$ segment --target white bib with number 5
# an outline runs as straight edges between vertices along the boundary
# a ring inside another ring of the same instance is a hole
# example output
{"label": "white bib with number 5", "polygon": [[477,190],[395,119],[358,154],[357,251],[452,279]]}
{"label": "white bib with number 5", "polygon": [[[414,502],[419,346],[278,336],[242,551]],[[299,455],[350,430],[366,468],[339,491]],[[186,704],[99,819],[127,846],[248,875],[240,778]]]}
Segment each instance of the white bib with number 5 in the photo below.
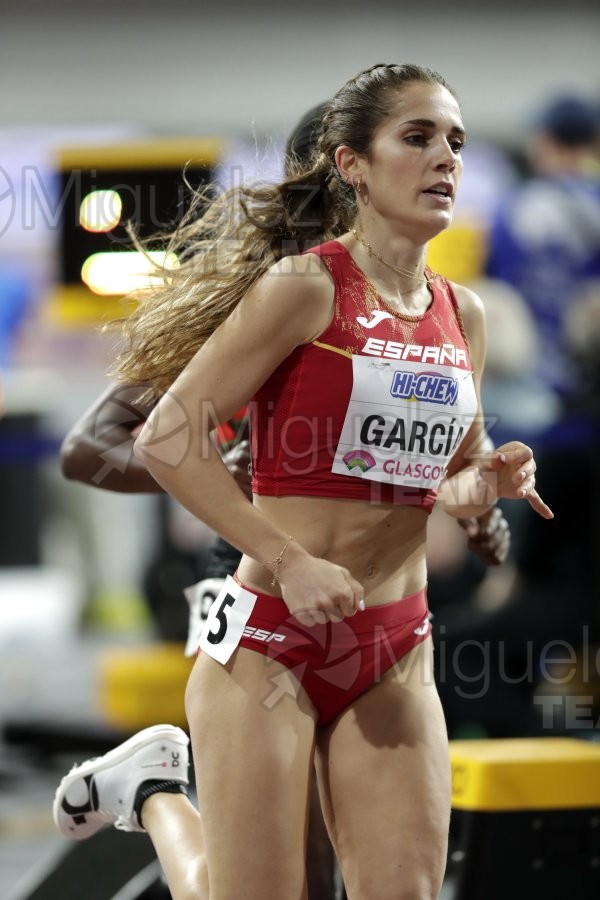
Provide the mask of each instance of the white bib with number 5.
{"label": "white bib with number 5", "polygon": [[184,588],[183,592],[188,602],[189,608],[188,634],[184,654],[187,658],[195,656],[198,650],[200,637],[212,605],[222,589],[224,582],[224,578],[206,578],[191,586]]}
{"label": "white bib with number 5", "polygon": [[200,649],[219,662],[225,664],[230,658],[239,643],[248,620],[253,610],[257,596],[237,583],[231,576],[227,576],[220,592],[212,604],[200,638],[199,645]]}

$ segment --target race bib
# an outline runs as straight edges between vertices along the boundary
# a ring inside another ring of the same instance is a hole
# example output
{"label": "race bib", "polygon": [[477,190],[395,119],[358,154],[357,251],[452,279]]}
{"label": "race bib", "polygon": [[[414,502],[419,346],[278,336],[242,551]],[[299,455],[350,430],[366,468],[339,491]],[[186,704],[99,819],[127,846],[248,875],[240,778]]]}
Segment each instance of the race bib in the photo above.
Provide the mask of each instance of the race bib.
{"label": "race bib", "polygon": [[386,360],[353,355],[353,386],[344,423],[332,466],[333,473],[387,483],[436,490],[445,475],[447,464],[477,415],[477,400],[471,372],[454,366],[429,365],[421,362]]}
{"label": "race bib", "polygon": [[185,588],[183,592],[188,603],[189,609],[188,632],[184,655],[188,657],[196,656],[203,627],[208,617],[209,610],[223,587],[224,579],[220,578],[206,578],[197,583]]}
{"label": "race bib", "polygon": [[245,627],[254,607],[257,596],[237,583],[232,577],[228,575],[218,595],[212,604],[200,635],[199,644],[200,649],[219,662],[225,664],[230,658],[240,641]]}

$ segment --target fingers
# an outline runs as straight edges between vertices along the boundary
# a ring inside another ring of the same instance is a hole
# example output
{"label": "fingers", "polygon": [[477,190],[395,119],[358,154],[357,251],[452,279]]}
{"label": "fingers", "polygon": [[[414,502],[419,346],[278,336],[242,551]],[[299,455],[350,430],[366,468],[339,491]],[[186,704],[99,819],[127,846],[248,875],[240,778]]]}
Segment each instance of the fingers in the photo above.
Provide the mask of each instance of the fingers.
{"label": "fingers", "polygon": [[499,507],[493,507],[477,518],[473,517],[465,519],[458,519],[458,523],[463,527],[472,543],[479,543],[488,542],[496,532],[502,515]]}
{"label": "fingers", "polygon": [[519,470],[513,477],[513,483],[521,485],[517,491],[517,496],[521,498],[526,498],[529,503],[536,513],[546,519],[551,519],[555,517],[552,511],[542,499],[535,488],[536,480],[535,474],[536,470],[536,464],[532,457]]}
{"label": "fingers", "polygon": [[326,591],[319,591],[320,596],[313,604],[292,611],[292,615],[302,624],[310,627],[331,621],[335,622],[354,615],[364,608],[364,590],[361,584],[352,577],[348,570],[334,565],[335,575],[335,585]]}
{"label": "fingers", "polygon": [[533,452],[531,448],[526,445],[519,442],[510,442],[496,449],[488,458],[481,468],[486,468],[492,471],[499,471],[505,467],[512,467],[524,465],[529,461],[533,459]]}
{"label": "fingers", "polygon": [[495,453],[505,455],[506,461],[511,464],[521,460],[525,462],[533,457],[533,452],[531,448],[525,444],[519,441],[511,441],[497,448]]}
{"label": "fingers", "polygon": [[468,544],[470,550],[476,554],[486,565],[500,565],[507,559],[510,548],[510,531],[506,520],[502,519],[503,527],[498,529],[487,541],[476,543],[472,541]]}
{"label": "fingers", "polygon": [[334,592],[315,610],[311,610],[317,624],[323,621],[334,621],[355,615],[364,605],[364,591],[361,585],[346,570],[342,570],[344,585]]}
{"label": "fingers", "polygon": [[292,614],[299,622],[307,627],[313,627],[316,625],[323,625],[329,622],[341,622],[346,616],[338,606],[327,611],[323,609],[313,608],[308,608],[296,611]]}
{"label": "fingers", "polygon": [[477,538],[481,540],[487,540],[496,530],[502,515],[500,510],[496,505],[477,518],[470,519],[467,531],[473,538]]}
{"label": "fingers", "polygon": [[535,480],[536,465],[531,448],[519,442],[511,442],[500,447],[495,453],[491,455],[485,467],[497,473],[497,482],[496,486],[497,496],[512,499],[526,499],[535,511],[544,518],[549,519],[553,518],[553,514],[549,507],[544,503],[535,489]]}
{"label": "fingers", "polygon": [[301,624],[307,627],[313,627],[316,625],[321,625],[326,623],[328,619],[325,613],[315,609],[308,609],[296,611],[293,615]]}
{"label": "fingers", "polygon": [[512,483],[518,486],[517,497],[526,499],[537,514],[546,519],[554,518],[553,512],[541,498],[535,489],[536,477],[535,479],[536,465],[531,448],[522,445],[519,450],[510,451],[506,453],[508,463],[510,452],[514,454],[510,463],[518,469],[512,476]]}
{"label": "fingers", "polygon": [[508,528],[508,525],[500,510],[496,508],[493,517],[489,519],[487,523],[481,526],[476,533],[471,536],[470,543],[493,547],[503,539]]}
{"label": "fingers", "polygon": [[495,507],[478,519],[470,519],[461,521],[469,537],[467,547],[487,565],[499,565],[506,560],[510,547],[510,528],[499,507]]}
{"label": "fingers", "polygon": [[527,500],[534,511],[544,518],[547,519],[554,519],[554,514],[550,508],[543,501],[535,489],[532,489],[530,493],[527,496]]}
{"label": "fingers", "polygon": [[518,486],[518,496],[523,497],[527,496],[535,487],[535,478],[536,466],[535,461],[531,459],[523,465],[518,468],[512,478],[513,483]]}
{"label": "fingers", "polygon": [[364,590],[361,584],[355,579],[351,575],[347,570],[343,570],[345,578],[348,584],[348,593],[344,595],[340,601],[338,601],[338,605],[344,616],[351,616],[361,609],[361,602],[364,609]]}
{"label": "fingers", "polygon": [[457,523],[465,530],[466,534],[470,537],[475,537],[479,534],[480,530],[480,525],[477,519],[473,517],[468,518],[458,518]]}

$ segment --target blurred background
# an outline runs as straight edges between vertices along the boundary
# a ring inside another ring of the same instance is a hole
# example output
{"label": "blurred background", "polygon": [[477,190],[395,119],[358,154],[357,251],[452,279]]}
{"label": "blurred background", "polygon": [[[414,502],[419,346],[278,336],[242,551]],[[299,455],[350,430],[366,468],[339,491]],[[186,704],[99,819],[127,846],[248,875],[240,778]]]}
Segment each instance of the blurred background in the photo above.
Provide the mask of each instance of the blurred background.
{"label": "blurred background", "polygon": [[286,138],[306,110],[330,96],[348,77],[377,62],[414,62],[439,70],[459,93],[468,134],[464,178],[452,229],[431,244],[429,262],[436,271],[478,289],[489,313],[489,349],[483,397],[493,442],[514,438],[532,443],[538,456],[540,492],[557,514],[553,523],[539,523],[524,504],[506,511],[513,537],[510,560],[498,569],[487,569],[467,550],[463,531],[436,514],[432,518],[430,599],[438,648],[438,679],[452,738],[572,735],[594,741],[600,731],[599,642],[600,613],[598,432],[600,353],[600,65],[598,61],[599,7],[589,2],[521,4],[510,0],[485,12],[477,3],[389,3],[216,4],[213,0],[79,3],[74,0],[0,2],[0,372],[4,408],[0,433],[0,896],[21,898],[34,861],[48,867],[57,846],[48,814],[57,774],[84,751],[163,718],[184,723],[181,694],[189,664],[181,652],[188,621],[182,588],[202,576],[204,554],[214,535],[163,496],[102,490],[102,482],[115,463],[99,458],[95,489],[62,476],[59,449],[68,430],[106,387],[117,338],[101,326],[127,310],[122,297],[135,283],[122,222],[131,218],[145,235],[176,221],[189,199],[181,171],[193,187],[212,180],[227,186],[242,178],[278,178]]}

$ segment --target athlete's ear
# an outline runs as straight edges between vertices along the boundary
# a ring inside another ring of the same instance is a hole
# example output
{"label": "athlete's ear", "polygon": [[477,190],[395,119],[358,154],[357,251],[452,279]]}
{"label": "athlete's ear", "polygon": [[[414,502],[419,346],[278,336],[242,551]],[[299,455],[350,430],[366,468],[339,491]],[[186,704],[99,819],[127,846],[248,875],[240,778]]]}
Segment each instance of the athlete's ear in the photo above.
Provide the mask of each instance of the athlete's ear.
{"label": "athlete's ear", "polygon": [[341,145],[336,149],[334,158],[341,178],[350,185],[354,185],[362,180],[364,174],[365,162],[364,157],[346,145]]}

